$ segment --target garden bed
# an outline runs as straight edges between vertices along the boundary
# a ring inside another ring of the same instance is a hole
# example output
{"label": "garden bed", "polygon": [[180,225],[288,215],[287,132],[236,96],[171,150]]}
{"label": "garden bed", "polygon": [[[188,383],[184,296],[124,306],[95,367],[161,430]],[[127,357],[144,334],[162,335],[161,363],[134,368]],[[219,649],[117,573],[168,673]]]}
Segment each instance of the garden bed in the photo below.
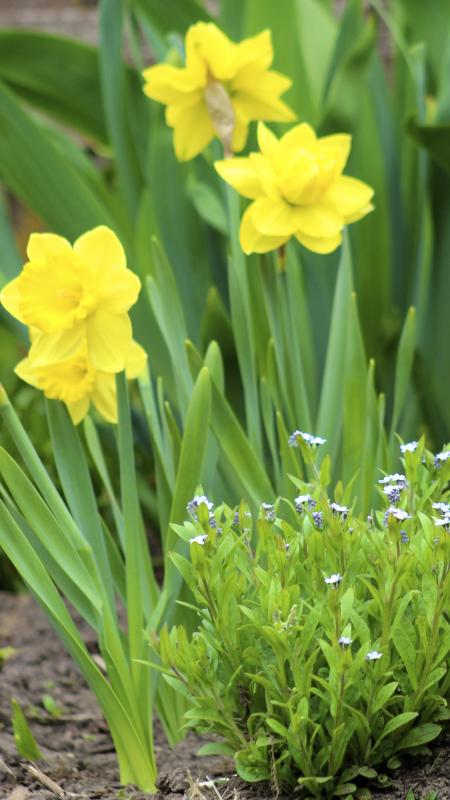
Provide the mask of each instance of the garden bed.
{"label": "garden bed", "polygon": [[[0,678],[0,797],[15,800],[49,800],[53,797],[112,800],[131,798],[138,800],[149,796],[130,788],[121,792],[111,740],[95,700],[78,671],[32,598],[24,595],[16,596],[0,593],[0,647],[11,646],[18,652],[5,663]],[[203,785],[208,778],[230,777],[227,782],[217,782],[217,790],[223,799],[254,800],[272,797],[271,789],[261,784],[254,787],[246,787],[234,777],[232,763],[224,757],[200,758],[196,756],[200,741],[192,734],[173,751],[166,745],[162,731],[156,727],[156,749],[160,772],[158,797],[169,800],[186,797],[200,800],[218,797],[216,791]],[[437,792],[439,800],[450,800],[450,737],[447,733],[433,749],[430,759],[408,764],[397,772],[391,786],[383,790],[373,790],[373,800],[403,800],[408,790],[413,789],[416,800],[424,800],[432,790]],[[17,755],[10,723],[10,698],[16,698],[25,712],[45,758],[37,764],[38,773]],[[62,711],[56,720],[42,706],[43,695],[50,695]],[[90,652],[96,653],[95,638],[86,631],[86,641]]]}

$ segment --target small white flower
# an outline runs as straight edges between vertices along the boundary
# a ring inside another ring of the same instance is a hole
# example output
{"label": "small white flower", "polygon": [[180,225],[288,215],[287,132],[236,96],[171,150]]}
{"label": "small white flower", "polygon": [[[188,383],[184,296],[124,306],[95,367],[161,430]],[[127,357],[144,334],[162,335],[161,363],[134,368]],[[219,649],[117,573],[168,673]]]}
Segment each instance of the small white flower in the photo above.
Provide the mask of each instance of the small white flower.
{"label": "small white flower", "polygon": [[213,509],[214,505],[205,495],[197,495],[187,504],[186,508],[188,512],[193,518],[194,520],[198,520],[197,510],[201,505],[205,505],[209,512]]}
{"label": "small white flower", "polygon": [[262,503],[261,505],[261,509],[263,513],[264,518],[269,522],[274,522],[276,518],[276,516],[273,504],[266,503]]}
{"label": "small white flower", "polygon": [[401,488],[405,488],[408,484],[406,477],[402,474],[397,473],[390,475],[385,476],[377,481],[382,485],[393,484],[402,484]]}
{"label": "small white flower", "polygon": [[446,515],[442,518],[437,518],[433,517],[433,521],[435,525],[435,526],[439,526],[447,528],[450,526],[450,514]]}
{"label": "small white flower", "polygon": [[399,521],[404,521],[413,517],[404,509],[400,509],[394,506],[390,506],[385,513],[385,522],[387,522],[390,517],[392,517]]}
{"label": "small white flower", "polygon": [[333,513],[341,515],[344,519],[346,518],[349,511],[348,507],[339,504],[335,502],[331,502],[333,503],[330,503],[330,508],[333,512]]}
{"label": "small white flower", "polygon": [[341,636],[339,639],[339,644],[344,647],[350,646],[352,644],[353,640],[352,638],[345,636]]}
{"label": "small white flower", "polygon": [[450,458],[450,451],[446,450],[448,451],[443,451],[435,455],[434,461],[434,465],[438,468]]}
{"label": "small white flower", "polygon": [[302,439],[307,445],[312,446],[319,446],[326,443],[326,439],[319,436],[315,436],[311,434],[297,430],[295,430],[291,435],[288,440],[289,445],[293,447],[298,447],[298,438]]}
{"label": "small white flower", "polygon": [[208,537],[206,534],[201,534],[189,539],[189,544],[198,544],[202,546],[204,545]]}
{"label": "small white flower", "polygon": [[325,583],[329,585],[337,585],[342,581],[343,577],[340,573],[335,573],[337,574],[332,574],[330,577],[324,578]]}
{"label": "small white flower", "polygon": [[383,654],[375,650],[371,651],[369,651],[366,656],[366,660],[370,661],[374,661],[379,659],[381,658]]}
{"label": "small white flower", "polygon": [[443,514],[446,515],[446,514],[450,514],[450,503],[438,502],[436,502],[432,504],[432,508],[439,511]]}
{"label": "small white flower", "polygon": [[316,507],[316,502],[308,493],[303,495],[298,495],[294,500],[294,504],[297,512],[301,513],[305,507],[312,508]]}
{"label": "small white flower", "polygon": [[411,441],[411,442],[403,444],[400,445],[400,449],[403,454],[407,452],[413,452],[417,449],[418,445],[418,441]]}

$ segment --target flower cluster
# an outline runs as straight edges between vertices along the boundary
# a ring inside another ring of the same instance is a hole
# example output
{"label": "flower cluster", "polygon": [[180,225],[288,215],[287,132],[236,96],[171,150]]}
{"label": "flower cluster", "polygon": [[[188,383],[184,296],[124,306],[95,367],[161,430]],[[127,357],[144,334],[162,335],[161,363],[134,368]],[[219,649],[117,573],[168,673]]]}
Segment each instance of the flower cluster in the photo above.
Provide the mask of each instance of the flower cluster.
{"label": "flower cluster", "polygon": [[[174,131],[175,154],[180,161],[192,159],[204,150],[216,136],[222,143],[226,160],[216,161],[215,166],[221,177],[242,195],[252,201],[243,216],[240,231],[240,245],[246,254],[267,252],[281,247],[293,236],[305,247],[317,253],[330,253],[340,245],[344,226],[360,219],[372,210],[373,189],[358,179],[342,175],[350,152],[351,138],[348,134],[334,134],[319,138],[308,123],[298,124],[279,139],[262,123],[270,121],[287,122],[295,120],[295,113],[279,98],[291,85],[290,79],[270,69],[273,59],[271,33],[267,30],[235,44],[213,23],[198,22],[188,29],[185,40],[185,65],[161,64],[144,69],[144,92],[149,98],[166,105],[166,122]],[[250,121],[258,121],[258,141],[260,152],[250,154],[249,158],[230,158],[232,153],[241,151],[246,145]]]}
{"label": "flower cluster", "polygon": [[299,440],[300,441],[309,446],[314,447],[322,445],[326,443],[326,439],[322,437],[313,435],[299,430],[295,430],[290,436],[288,442],[291,447],[298,447]]}
{"label": "flower cluster", "polygon": [[27,357],[17,365],[16,372],[22,379],[43,391],[46,397],[63,401],[66,405],[74,423],[78,424],[87,415],[91,402],[109,422],[117,422],[115,374],[125,369],[129,378],[137,377],[145,368],[146,354],[132,338],[132,327],[128,312],[137,299],[140,289],[140,281],[134,273],[127,269],[125,253],[115,234],[105,226],[100,226],[79,237],[73,246],[63,237],[48,233],[31,235],[27,250],[28,260],[18,277],[6,285],[0,294],[0,301],[9,313],[29,328],[31,347]]}

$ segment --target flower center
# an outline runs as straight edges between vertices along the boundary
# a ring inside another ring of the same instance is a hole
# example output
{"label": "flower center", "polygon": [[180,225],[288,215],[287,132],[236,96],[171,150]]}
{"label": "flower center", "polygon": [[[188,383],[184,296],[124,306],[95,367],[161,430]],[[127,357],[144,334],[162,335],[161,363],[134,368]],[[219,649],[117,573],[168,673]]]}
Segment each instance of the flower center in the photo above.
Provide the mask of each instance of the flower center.
{"label": "flower center", "polygon": [[90,395],[93,389],[95,374],[95,369],[89,364],[85,355],[79,354],[66,361],[48,366],[36,368],[36,377],[38,385],[45,393],[48,398],[61,400],[67,403],[72,403]]}

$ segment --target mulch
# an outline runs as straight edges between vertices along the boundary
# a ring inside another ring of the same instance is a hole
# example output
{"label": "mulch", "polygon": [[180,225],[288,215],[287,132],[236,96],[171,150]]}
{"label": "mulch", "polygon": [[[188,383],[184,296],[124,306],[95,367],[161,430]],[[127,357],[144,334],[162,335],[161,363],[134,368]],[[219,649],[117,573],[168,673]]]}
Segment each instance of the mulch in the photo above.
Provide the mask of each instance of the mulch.
{"label": "mulch", "polygon": [[[40,609],[30,596],[0,593],[0,647],[14,647],[17,653],[5,662],[0,673],[0,798],[11,800],[101,800],[143,800],[150,797],[134,788],[120,786],[113,748],[107,728],[92,694]],[[244,785],[233,773],[233,762],[223,757],[200,757],[196,755],[202,740],[192,733],[174,750],[167,745],[162,731],[157,723],[155,738],[159,769],[158,800],[220,800],[273,800],[273,792],[266,784]],[[431,757],[406,764],[393,774],[390,787],[382,790],[373,788],[372,800],[404,800],[409,788],[414,790],[414,800],[425,800],[433,790],[437,792],[439,800],[450,800],[450,731],[433,747]],[[44,758],[34,764],[24,761],[17,753],[11,728],[11,698],[16,698],[25,713]],[[61,715],[57,720],[45,710],[42,700],[44,695],[50,695],[61,709]],[[86,631],[87,646],[92,654],[98,651],[93,633]]]}

